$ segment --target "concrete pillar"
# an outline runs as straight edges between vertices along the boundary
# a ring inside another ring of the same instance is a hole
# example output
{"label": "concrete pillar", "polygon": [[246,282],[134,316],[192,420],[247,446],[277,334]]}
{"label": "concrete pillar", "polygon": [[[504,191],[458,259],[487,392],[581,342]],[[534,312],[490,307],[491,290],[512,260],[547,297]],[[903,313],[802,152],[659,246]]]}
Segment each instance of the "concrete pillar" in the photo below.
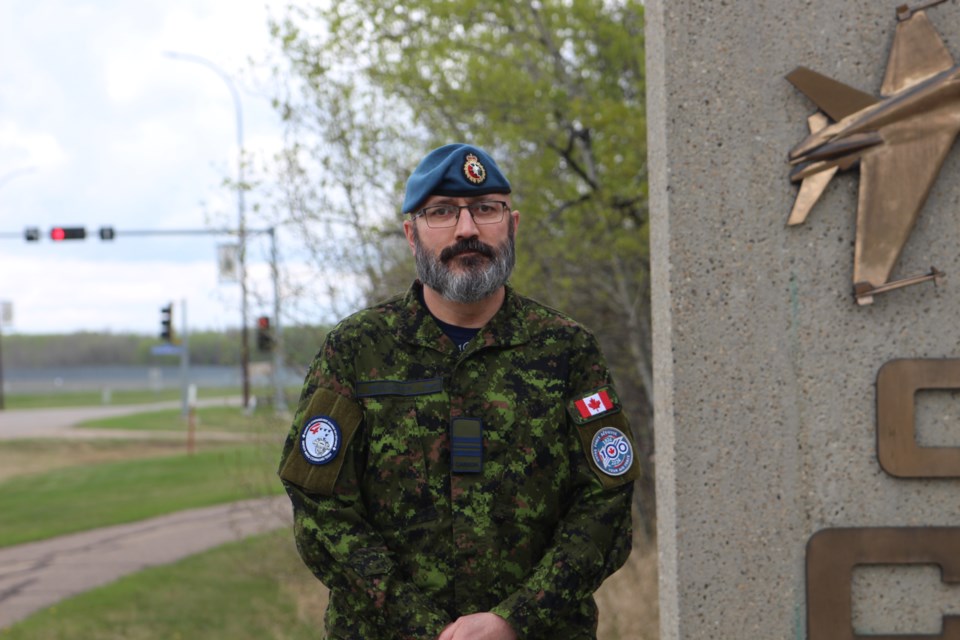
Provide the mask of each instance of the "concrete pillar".
{"label": "concrete pillar", "polygon": [[[858,184],[857,170],[837,175],[803,226],[785,227],[797,188],[788,181],[787,151],[808,134],[806,119],[816,107],[783,78],[801,64],[878,96],[896,23],[894,0],[772,0],[764,3],[705,0],[647,0],[646,31],[651,225],[661,639],[806,639],[805,547],[816,531],[844,527],[960,527],[960,479],[900,479],[883,472],[876,453],[876,379],[881,366],[896,358],[960,358],[960,148],[950,154],[894,271],[894,278],[925,272],[933,265],[947,273],[941,285],[921,284],[879,296],[873,306],[857,306],[851,297]],[[944,585],[934,567],[915,565],[867,567],[853,571],[851,616],[857,633],[938,634],[945,613],[960,614],[960,586]],[[960,391],[917,394],[917,437],[929,446],[960,447]],[[948,2],[927,13],[953,54],[960,57],[960,6]]]}

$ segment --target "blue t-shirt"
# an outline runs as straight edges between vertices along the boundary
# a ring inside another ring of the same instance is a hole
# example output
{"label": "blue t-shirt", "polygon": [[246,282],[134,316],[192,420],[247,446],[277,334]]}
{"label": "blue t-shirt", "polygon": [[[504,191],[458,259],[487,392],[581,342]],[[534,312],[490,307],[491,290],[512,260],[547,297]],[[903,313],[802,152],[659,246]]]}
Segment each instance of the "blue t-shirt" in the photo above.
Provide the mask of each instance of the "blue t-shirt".
{"label": "blue t-shirt", "polygon": [[432,314],[425,302],[422,288],[418,288],[418,294],[421,304],[426,308],[445,335],[449,337],[461,352],[465,349],[470,340],[479,332],[480,328],[470,328],[453,325],[442,321]]}
{"label": "blue t-shirt", "polygon": [[470,340],[479,332],[480,328],[470,328],[453,325],[440,320],[434,316],[435,321],[444,333],[451,339],[461,352],[465,349]]}

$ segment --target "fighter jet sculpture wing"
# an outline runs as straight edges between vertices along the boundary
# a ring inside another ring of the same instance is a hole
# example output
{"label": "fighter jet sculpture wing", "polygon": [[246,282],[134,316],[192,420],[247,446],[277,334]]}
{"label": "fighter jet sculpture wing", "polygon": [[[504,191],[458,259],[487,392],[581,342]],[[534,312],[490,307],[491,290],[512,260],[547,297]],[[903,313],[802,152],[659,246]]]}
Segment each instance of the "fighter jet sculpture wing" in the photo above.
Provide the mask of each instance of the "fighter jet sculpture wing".
{"label": "fighter jet sculpture wing", "polygon": [[[854,274],[855,291],[867,293],[871,289],[886,283],[957,134],[956,130],[947,128],[931,129],[924,127],[923,136],[909,141],[879,146],[861,159]],[[893,96],[953,67],[955,62],[925,12],[902,7],[898,14],[898,21],[881,91],[883,97]],[[906,133],[906,125],[891,125],[884,130],[885,138],[900,138],[898,129]]]}
{"label": "fighter jet sculpture wing", "polygon": [[856,295],[869,295],[870,291],[886,283],[919,215],[920,211],[956,136],[956,130],[928,132],[924,137],[895,145],[879,145],[863,156],[860,162],[860,177],[853,278]]}
{"label": "fighter jet sculpture wing", "polygon": [[833,120],[837,122],[878,102],[877,98],[805,67],[799,66],[786,76],[787,80],[816,104],[818,108]]}
{"label": "fighter jet sculpture wing", "polygon": [[881,96],[888,97],[946,70],[954,66],[954,60],[924,11],[911,10],[905,7],[901,7],[893,43],[888,60],[885,77],[881,90]]}

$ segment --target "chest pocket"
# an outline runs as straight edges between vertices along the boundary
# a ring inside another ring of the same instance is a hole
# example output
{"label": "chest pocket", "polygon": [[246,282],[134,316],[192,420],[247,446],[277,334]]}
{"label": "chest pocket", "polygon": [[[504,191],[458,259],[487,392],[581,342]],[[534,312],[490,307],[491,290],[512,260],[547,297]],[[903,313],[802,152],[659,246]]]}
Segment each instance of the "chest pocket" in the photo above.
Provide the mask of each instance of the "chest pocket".
{"label": "chest pocket", "polygon": [[356,396],[362,404],[368,439],[366,470],[362,484],[368,514],[380,527],[382,531],[392,531],[397,537],[403,537],[412,526],[438,518],[433,496],[438,495],[437,479],[430,475],[430,456],[435,455],[444,435],[420,420],[418,405],[427,396],[443,391],[442,378],[411,381],[382,380],[358,382],[356,386]]}

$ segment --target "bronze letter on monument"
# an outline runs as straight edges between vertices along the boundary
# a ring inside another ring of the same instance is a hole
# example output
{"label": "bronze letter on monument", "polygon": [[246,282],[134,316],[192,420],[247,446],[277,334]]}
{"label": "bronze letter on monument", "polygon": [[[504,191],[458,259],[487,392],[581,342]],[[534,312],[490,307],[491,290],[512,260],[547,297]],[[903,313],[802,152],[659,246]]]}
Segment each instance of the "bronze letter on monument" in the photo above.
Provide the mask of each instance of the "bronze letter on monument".
{"label": "bronze letter on monument", "polygon": [[960,477],[960,447],[921,447],[917,444],[914,414],[916,391],[922,389],[943,390],[960,389],[960,359],[899,359],[888,362],[881,367],[877,377],[877,453],[880,466],[890,475],[902,478],[939,478]]}
{"label": "bronze letter on monument", "polygon": [[916,528],[841,528],[820,530],[811,537],[807,545],[806,571],[808,640],[960,640],[960,616],[949,615],[943,617],[942,633],[938,635],[861,635],[856,633],[852,624],[852,580],[854,567],[858,565],[940,565],[942,582],[950,584],[960,584],[960,527],[920,527]]}

